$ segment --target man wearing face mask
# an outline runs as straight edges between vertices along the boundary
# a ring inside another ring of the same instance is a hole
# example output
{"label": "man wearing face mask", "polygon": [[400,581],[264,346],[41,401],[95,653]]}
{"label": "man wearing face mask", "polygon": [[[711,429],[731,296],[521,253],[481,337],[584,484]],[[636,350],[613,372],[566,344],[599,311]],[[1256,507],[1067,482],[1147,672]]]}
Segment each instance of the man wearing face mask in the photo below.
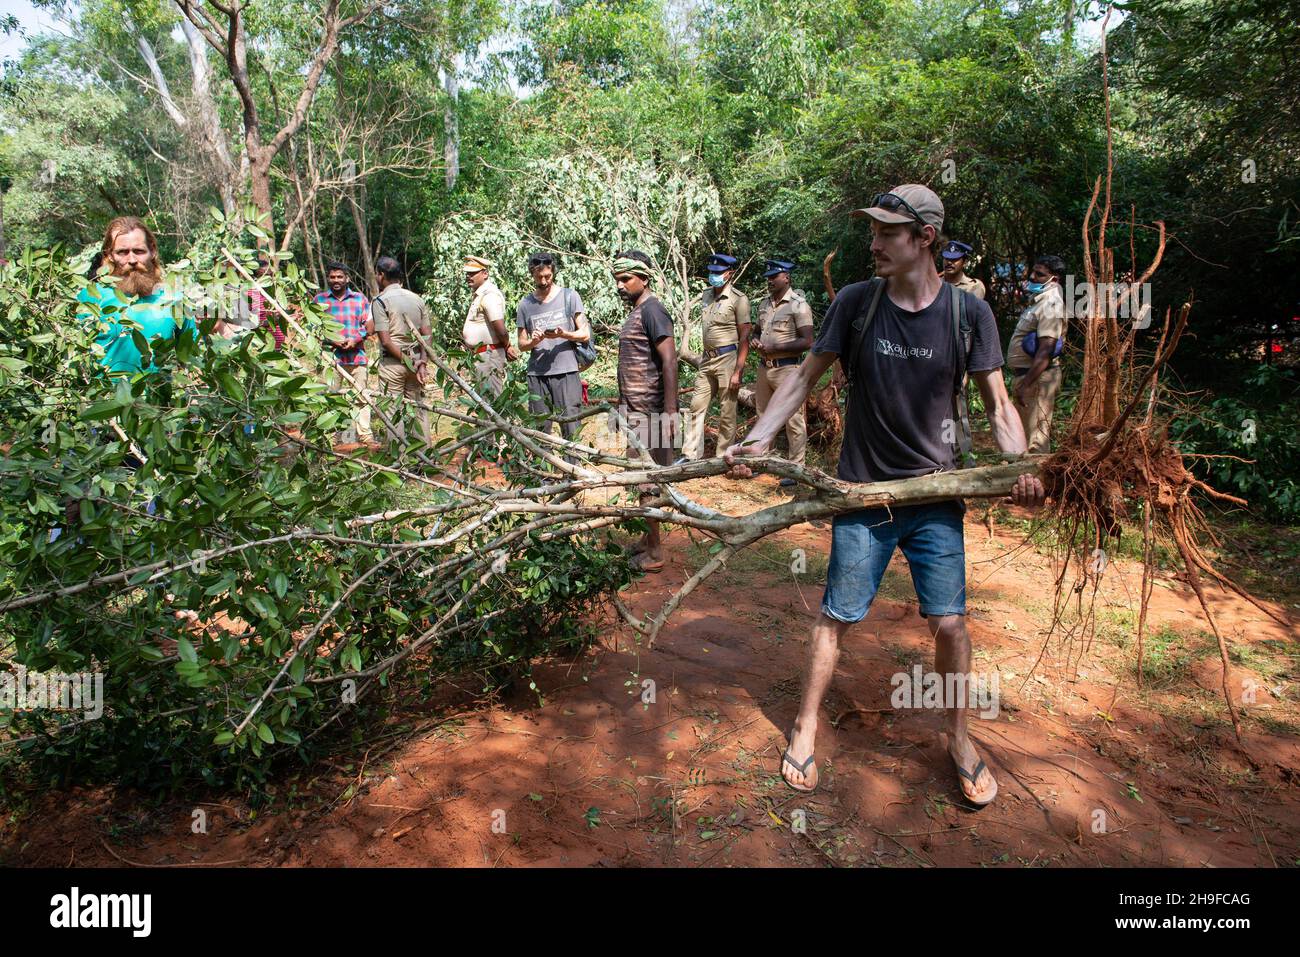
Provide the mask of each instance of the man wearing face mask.
{"label": "man wearing face mask", "polygon": [[1027,439],[1027,451],[1034,453],[1050,452],[1053,408],[1062,378],[1060,359],[1068,320],[1062,290],[1066,269],[1064,261],[1059,256],[1047,255],[1036,259],[1025,287],[1029,300],[1018,321],[1009,343],[1007,360],[1013,374],[1012,397]]}
{"label": "man wearing face mask", "polygon": [[709,287],[702,296],[703,355],[692,396],[683,456],[696,461],[703,456],[705,427],[709,407],[716,395],[720,397],[721,412],[716,454],[722,455],[735,439],[737,419],[737,398],[748,351],[751,325],[749,300],[745,294],[733,286],[734,271],[739,261],[734,257],[714,252],[707,267]]}
{"label": "man wearing face mask", "polygon": [[[796,374],[804,355],[813,343],[813,316],[803,292],[792,288],[790,275],[795,263],[769,258],[764,274],[768,284],[769,295],[759,306],[756,346],[761,356],[755,395],[756,405],[760,416],[764,413],[771,398],[785,381]],[[805,463],[807,436],[804,410],[801,405],[785,424],[789,460],[801,466]],[[789,487],[795,484],[792,479],[782,478],[779,485]]]}

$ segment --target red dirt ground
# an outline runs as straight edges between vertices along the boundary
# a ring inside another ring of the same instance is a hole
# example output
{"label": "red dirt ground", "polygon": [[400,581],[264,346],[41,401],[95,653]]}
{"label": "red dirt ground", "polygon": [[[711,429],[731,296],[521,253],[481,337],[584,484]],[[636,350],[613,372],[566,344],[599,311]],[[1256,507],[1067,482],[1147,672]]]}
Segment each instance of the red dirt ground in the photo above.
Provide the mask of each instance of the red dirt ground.
{"label": "red dirt ground", "polygon": [[[830,531],[801,525],[741,555],[686,600],[651,651],[637,650],[632,631],[611,615],[597,645],[573,661],[550,661],[534,669],[545,703],[528,691],[426,722],[424,729],[310,771],[289,809],[255,816],[237,796],[219,795],[147,807],[133,794],[80,789],[44,795],[20,819],[0,826],[0,862],[13,865],[262,866],[786,865],[983,866],[1295,866],[1300,863],[1300,726],[1295,667],[1298,635],[1222,589],[1207,589],[1222,628],[1245,664],[1233,668],[1234,687],[1253,676],[1261,687],[1244,720],[1244,751],[1234,741],[1219,689],[1220,665],[1189,587],[1165,576],[1153,596],[1148,646],[1179,680],[1136,687],[1130,618],[1141,574],[1136,564],[1112,560],[1098,596],[1099,633],[1088,650],[1054,644],[1034,671],[1050,614],[1053,559],[1023,545],[1023,534],[999,525],[990,539],[976,505],[967,516],[970,616],[976,670],[999,673],[1002,709],[996,719],[972,721],[972,733],[1001,786],[996,803],[979,813],[962,810],[952,764],[936,740],[937,712],[890,708],[890,675],[932,662],[932,646],[899,554],[869,617],[845,641],[816,742],[822,787],[808,796],[783,785],[776,769],[795,710],[808,633],[820,598]],[[652,612],[700,565],[705,552],[674,528],[665,572],[638,580],[623,594],[634,611]],[[733,484],[718,478],[691,490],[719,508],[777,500],[772,479]],[[793,548],[805,549],[809,572],[797,580],[787,566]],[[195,810],[206,813],[208,834],[192,833]],[[642,703],[642,681],[654,681],[654,703]]]}

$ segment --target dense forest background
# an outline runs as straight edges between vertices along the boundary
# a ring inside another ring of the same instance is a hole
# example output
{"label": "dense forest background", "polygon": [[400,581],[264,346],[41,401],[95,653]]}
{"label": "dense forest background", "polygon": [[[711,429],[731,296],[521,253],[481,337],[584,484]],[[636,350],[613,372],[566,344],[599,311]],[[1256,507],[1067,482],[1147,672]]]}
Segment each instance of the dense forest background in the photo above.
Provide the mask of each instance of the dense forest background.
{"label": "dense forest background", "polygon": [[[1151,292],[1157,315],[1193,298],[1192,336],[1181,346],[1172,384],[1187,393],[1186,414],[1175,420],[1189,452],[1236,453],[1259,464],[1211,459],[1206,472],[1276,518],[1300,519],[1296,363],[1300,348],[1300,3],[1259,0],[1131,0],[1113,5],[1101,57],[1101,6],[1076,0],[830,0],[820,5],[752,0],[468,0],[371,3],[360,0],[87,0],[36,3],[59,16],[60,30],[31,37],[0,83],[0,169],[6,254],[58,244],[75,251],[97,242],[107,218],[124,212],[149,216],[169,258],[211,259],[212,208],[231,218],[248,208],[271,214],[271,239],[319,282],[324,261],[342,259],[368,278],[378,254],[397,255],[448,329],[458,327],[466,297],[455,268],[458,254],[545,245],[572,253],[561,280],[597,297],[596,319],[612,319],[619,307],[609,288],[596,289],[607,244],[639,242],[685,279],[669,297],[686,302],[710,247],[749,258],[780,255],[800,263],[797,281],[825,311],[819,264],[834,248],[837,286],[871,274],[866,231],[846,214],[876,191],[907,180],[931,183],[947,204],[947,234],[974,244],[1000,322],[1015,321],[1010,287],[994,278],[1046,252],[1080,270],[1082,218],[1109,149],[1103,79],[1109,79],[1114,204],[1131,258],[1145,264],[1155,249],[1154,221],[1165,221],[1171,238]],[[511,290],[524,282],[522,262],[502,263]],[[742,283],[762,283],[752,265]]]}

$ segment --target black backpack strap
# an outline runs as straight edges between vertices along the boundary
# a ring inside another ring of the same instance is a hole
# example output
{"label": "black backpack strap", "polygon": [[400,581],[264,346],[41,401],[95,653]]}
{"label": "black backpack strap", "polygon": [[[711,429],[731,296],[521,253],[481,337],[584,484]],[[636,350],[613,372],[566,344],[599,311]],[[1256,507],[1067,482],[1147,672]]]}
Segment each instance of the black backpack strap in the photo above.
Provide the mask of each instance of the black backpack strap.
{"label": "black backpack strap", "polygon": [[966,309],[966,295],[954,285],[949,284],[955,362],[953,400],[953,422],[959,429],[957,436],[957,467],[962,468],[972,464],[972,445],[967,396],[968,381],[967,370],[972,339],[971,328]]}
{"label": "black backpack strap", "polygon": [[[574,321],[574,331],[577,331],[577,326],[576,319],[577,311],[573,304],[572,297],[577,295],[570,287],[565,287],[565,309],[570,319]],[[594,349],[595,345],[593,328],[589,318],[588,322],[589,336],[587,344]]]}
{"label": "black backpack strap", "polygon": [[862,306],[851,327],[850,348],[841,358],[847,384],[850,388],[854,380],[856,365],[861,345],[867,329],[874,318],[885,284],[884,280],[878,277],[868,281],[868,289],[864,291]]}

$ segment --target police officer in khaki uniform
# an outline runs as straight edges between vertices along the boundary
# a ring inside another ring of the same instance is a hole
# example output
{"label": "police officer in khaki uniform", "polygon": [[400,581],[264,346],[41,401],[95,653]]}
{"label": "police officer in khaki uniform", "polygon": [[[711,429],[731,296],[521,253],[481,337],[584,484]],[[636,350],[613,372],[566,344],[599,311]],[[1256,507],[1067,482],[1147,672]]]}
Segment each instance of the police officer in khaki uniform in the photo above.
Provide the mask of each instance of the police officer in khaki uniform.
{"label": "police officer in khaki uniform", "polygon": [[969,244],[954,240],[947,243],[940,254],[943,260],[943,277],[945,281],[964,291],[969,292],[981,300],[986,299],[986,290],[982,281],[966,275],[965,269],[973,249]]}
{"label": "police officer in khaki uniform", "polygon": [[[756,404],[761,417],[771,397],[788,377],[794,375],[805,354],[813,342],[813,316],[803,292],[792,288],[789,274],[795,265],[788,261],[768,259],[764,275],[767,279],[769,295],[760,304],[758,315],[758,334],[750,343],[760,352],[760,363],[756,385]],[[785,428],[789,449],[789,460],[801,465],[805,463],[806,449],[806,423],[804,409],[800,408],[788,421]],[[795,485],[793,479],[782,479],[780,484],[787,487]]]}
{"label": "police officer in khaki uniform", "polygon": [[714,252],[710,257],[707,269],[710,288],[704,292],[702,302],[703,354],[691,403],[682,455],[695,461],[703,457],[705,428],[709,406],[716,396],[720,396],[721,413],[716,454],[721,455],[735,441],[737,421],[737,400],[742,374],[748,353],[751,324],[751,309],[748,297],[733,285],[734,272],[739,261],[734,257]]}
{"label": "police officer in khaki uniform", "polygon": [[504,386],[507,361],[518,357],[518,352],[510,344],[504,321],[505,304],[503,295],[490,276],[491,261],[483,257],[467,255],[464,259],[466,282],[473,294],[462,330],[463,344],[475,353],[475,377],[477,385],[492,397],[499,396]]}
{"label": "police officer in khaki uniform", "polygon": [[[403,397],[407,402],[421,403],[424,396],[424,387],[429,378],[427,361],[415,331],[427,342],[431,336],[430,313],[422,298],[402,286],[402,268],[394,258],[385,255],[376,261],[377,279],[380,291],[371,303],[375,330],[379,337],[382,351],[378,372],[383,395]],[[405,411],[400,405],[392,414],[396,428],[395,438],[405,443]],[[428,409],[419,408],[418,416],[426,445],[432,441]]]}
{"label": "police officer in khaki uniform", "polygon": [[1021,314],[1009,343],[1006,360],[1013,376],[1012,397],[1026,436],[1028,453],[1045,453],[1050,451],[1051,427],[1055,401],[1063,379],[1060,362],[1068,321],[1062,286],[1066,271],[1065,263],[1059,256],[1048,255],[1037,258],[1024,285],[1030,301]]}

